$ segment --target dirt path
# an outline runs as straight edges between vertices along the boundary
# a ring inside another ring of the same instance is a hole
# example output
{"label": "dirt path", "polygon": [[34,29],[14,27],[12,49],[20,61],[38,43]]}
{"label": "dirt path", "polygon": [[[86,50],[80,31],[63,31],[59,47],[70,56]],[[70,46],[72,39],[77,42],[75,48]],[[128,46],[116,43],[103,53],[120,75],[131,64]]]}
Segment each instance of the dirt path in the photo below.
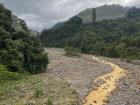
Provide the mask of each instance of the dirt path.
{"label": "dirt path", "polygon": [[84,104],[82,105],[102,105],[106,104],[106,103],[108,100],[108,98],[111,94],[117,87],[117,81],[122,78],[126,75],[126,70],[123,69],[115,64],[114,64],[110,62],[105,61],[96,57],[92,56],[93,60],[94,60],[100,63],[105,64],[109,64],[113,69],[113,71],[112,72],[102,76],[100,76],[96,79],[93,81],[96,83],[100,83],[96,90],[91,91],[86,98],[85,97]]}

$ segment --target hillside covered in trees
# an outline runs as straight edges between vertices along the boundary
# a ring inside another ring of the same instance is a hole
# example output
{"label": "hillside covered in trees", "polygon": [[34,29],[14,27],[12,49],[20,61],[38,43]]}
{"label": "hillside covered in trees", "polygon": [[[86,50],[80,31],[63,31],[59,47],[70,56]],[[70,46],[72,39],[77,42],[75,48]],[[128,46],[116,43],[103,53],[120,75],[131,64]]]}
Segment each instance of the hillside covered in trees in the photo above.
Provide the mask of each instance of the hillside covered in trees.
{"label": "hillside covered in trees", "polygon": [[[0,68],[8,68],[6,70],[13,72],[24,73],[22,72],[36,73],[43,72],[45,69],[48,63],[48,59],[46,54],[44,54],[43,48],[41,44],[39,39],[36,36],[30,35],[30,31],[26,25],[26,23],[22,20],[13,15],[11,11],[7,9],[1,4],[0,5],[0,66],[1,64]],[[0,70],[1,73],[1,69]]]}
{"label": "hillside covered in trees", "polygon": [[[61,24],[61,23],[53,28],[42,31],[40,38],[45,47],[58,47],[62,48],[68,46],[77,48],[81,50],[81,52],[110,57],[120,58],[135,59],[140,59],[140,9],[135,7],[124,7],[117,5],[104,5],[106,6],[86,10],[86,11],[90,13],[86,13],[85,11],[81,14],[73,17],[67,21]],[[86,23],[83,19],[93,19],[92,21],[90,20]],[[109,8],[112,8],[109,13],[107,12]],[[106,14],[104,18],[103,19],[104,14]],[[87,16],[93,16],[91,17],[85,17]],[[94,12],[92,14],[91,10]],[[81,18],[81,16],[83,17],[85,18]],[[117,13],[116,11],[117,8]]]}

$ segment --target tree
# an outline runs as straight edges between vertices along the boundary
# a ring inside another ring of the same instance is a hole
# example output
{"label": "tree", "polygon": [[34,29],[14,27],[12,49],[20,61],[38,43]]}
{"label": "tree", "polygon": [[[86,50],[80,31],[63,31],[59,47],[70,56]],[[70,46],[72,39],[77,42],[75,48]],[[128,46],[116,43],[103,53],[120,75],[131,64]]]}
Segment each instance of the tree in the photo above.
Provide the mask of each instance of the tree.
{"label": "tree", "polygon": [[13,28],[12,21],[12,13],[2,5],[0,5],[0,64],[7,66],[8,70],[12,72],[25,72],[35,73],[44,72],[48,63],[48,61],[47,54],[45,54],[42,46],[38,38],[38,37],[30,35],[30,34],[29,30],[24,21],[24,20],[18,19],[17,18],[18,22],[20,20],[19,25],[24,29],[21,31],[17,31],[14,26]]}

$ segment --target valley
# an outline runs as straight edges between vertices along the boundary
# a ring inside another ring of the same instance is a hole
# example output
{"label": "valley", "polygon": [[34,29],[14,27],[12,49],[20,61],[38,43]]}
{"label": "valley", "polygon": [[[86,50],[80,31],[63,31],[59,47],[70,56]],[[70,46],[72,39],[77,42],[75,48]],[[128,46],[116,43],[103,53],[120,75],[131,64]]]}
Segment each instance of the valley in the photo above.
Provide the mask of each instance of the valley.
{"label": "valley", "polygon": [[[140,8],[136,7],[125,7],[118,4],[103,5],[98,7],[88,8],[82,11],[78,14],[74,16],[66,14],[72,17],[65,21],[58,23],[51,28],[46,27],[50,25],[49,20],[46,21],[49,23],[43,22],[48,18],[53,19],[52,24],[56,23],[59,16],[47,16],[43,17],[43,14],[39,9],[37,15],[25,12],[25,15],[15,16],[18,15],[15,11],[13,12],[5,7],[5,3],[0,4],[0,105],[140,105]],[[34,31],[27,25],[30,23],[34,26],[41,24],[41,26],[37,26]],[[22,19],[20,17],[29,17],[30,19],[25,19],[28,24]],[[33,7],[37,9],[41,6]],[[26,8],[25,3],[23,10]],[[65,15],[62,20],[67,17]],[[53,8],[50,12],[49,13],[53,12]],[[68,0],[62,0],[66,2]],[[45,7],[42,12],[46,9]]]}

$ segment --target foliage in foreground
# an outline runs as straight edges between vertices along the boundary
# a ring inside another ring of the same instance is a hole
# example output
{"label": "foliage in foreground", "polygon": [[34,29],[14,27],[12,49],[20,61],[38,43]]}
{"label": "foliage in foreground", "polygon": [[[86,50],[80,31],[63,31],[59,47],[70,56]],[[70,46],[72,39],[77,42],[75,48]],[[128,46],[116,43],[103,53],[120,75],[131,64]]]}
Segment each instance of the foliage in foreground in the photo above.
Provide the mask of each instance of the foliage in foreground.
{"label": "foliage in foreground", "polygon": [[24,78],[18,81],[14,81],[6,83],[1,83],[0,88],[0,105],[78,105],[79,99],[78,94],[73,92],[75,90],[71,89],[71,88],[67,82],[61,79],[55,78],[57,77],[43,76],[42,74],[36,75],[30,75],[25,78],[24,80]]}
{"label": "foliage in foreground", "polygon": [[29,72],[33,74],[36,73],[42,72],[45,70],[48,63],[48,61],[47,54],[44,54],[44,51],[39,39],[38,40],[37,36],[32,36],[30,35],[30,31],[23,20],[20,19],[16,21],[18,21],[18,25],[19,25],[24,29],[17,31],[13,24],[13,20],[11,11],[7,9],[1,4],[0,5],[0,64],[5,65],[6,65],[9,71],[14,72],[22,73],[23,72]]}
{"label": "foliage in foreground", "polygon": [[16,81],[21,79],[24,77],[22,75],[15,72],[11,72],[7,70],[7,69],[4,65],[0,65],[0,83],[3,83],[12,81]]}

